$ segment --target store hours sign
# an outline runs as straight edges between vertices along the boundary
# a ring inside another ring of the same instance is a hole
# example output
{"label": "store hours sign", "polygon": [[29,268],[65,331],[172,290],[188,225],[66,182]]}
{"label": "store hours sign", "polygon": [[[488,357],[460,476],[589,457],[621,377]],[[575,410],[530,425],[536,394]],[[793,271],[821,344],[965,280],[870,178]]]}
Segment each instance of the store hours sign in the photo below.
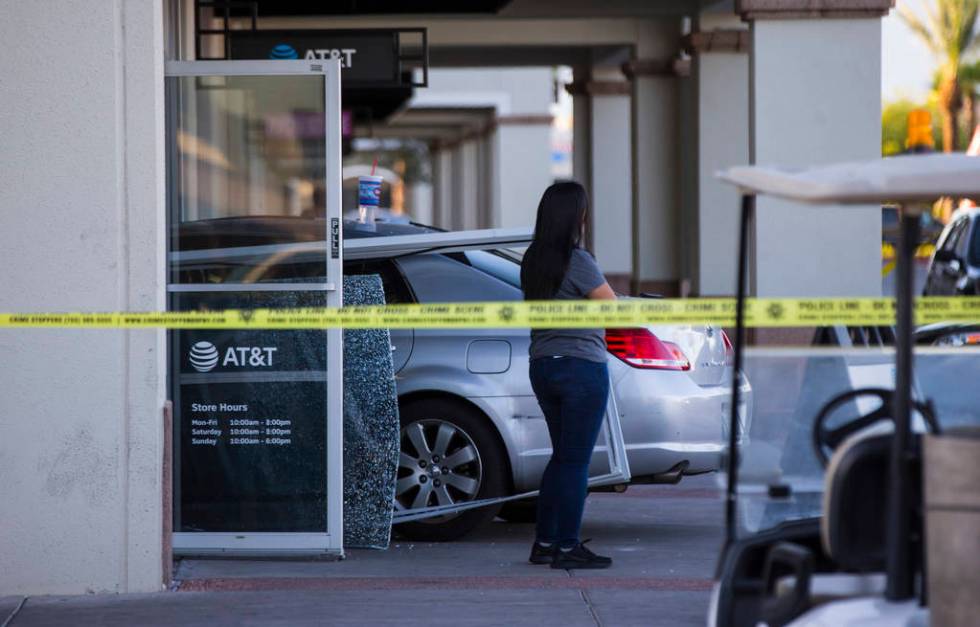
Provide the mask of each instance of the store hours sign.
{"label": "store hours sign", "polygon": [[179,404],[180,411],[179,456],[179,531],[230,532],[313,532],[324,529],[326,513],[326,479],[323,463],[326,452],[326,349],[323,334],[313,331],[180,331]]}

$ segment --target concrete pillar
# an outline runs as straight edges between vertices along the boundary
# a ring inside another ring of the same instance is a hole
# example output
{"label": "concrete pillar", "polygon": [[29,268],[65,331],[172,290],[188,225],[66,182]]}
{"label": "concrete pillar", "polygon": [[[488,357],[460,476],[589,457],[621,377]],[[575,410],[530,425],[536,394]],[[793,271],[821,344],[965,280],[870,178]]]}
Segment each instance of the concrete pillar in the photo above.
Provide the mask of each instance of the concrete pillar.
{"label": "concrete pillar", "polygon": [[[488,184],[487,197],[488,227],[501,227],[501,203],[501,160],[499,130],[497,125],[493,124],[487,129],[484,141],[487,163]],[[533,217],[528,224],[533,226]]]}
{"label": "concrete pillar", "polygon": [[677,199],[676,204],[678,231],[677,250],[677,294],[685,298],[691,295],[699,273],[699,238],[701,230],[698,210],[699,204],[698,174],[699,166],[698,82],[693,75],[691,58],[682,55],[674,61],[672,70],[676,73],[677,105],[677,119],[676,123],[678,139],[676,156],[677,162]]}
{"label": "concrete pillar", "polygon": [[450,228],[450,214],[454,202],[453,193],[453,179],[452,152],[449,147],[438,142],[432,153],[433,183],[433,212],[431,225],[441,228]]}
{"label": "concrete pillar", "polygon": [[735,188],[720,181],[715,174],[729,167],[749,163],[749,34],[745,26],[734,13],[722,14],[702,14],[694,32],[685,39],[685,47],[692,57],[692,76],[690,80],[696,89],[697,134],[696,203],[684,210],[696,215],[697,223],[695,247],[696,257],[693,291],[700,296],[730,296],[735,294],[735,264],[737,252],[738,212],[738,193]]}
{"label": "concrete pillar", "polygon": [[434,216],[434,188],[431,183],[423,182],[418,182],[408,187],[408,207],[412,220],[419,223],[428,225],[433,224]]}
{"label": "concrete pillar", "polygon": [[462,213],[465,201],[462,182],[464,165],[462,147],[461,142],[456,142],[450,150],[449,186],[450,192],[450,200],[443,218],[445,222],[445,228],[452,230],[458,230],[462,228]]}
{"label": "concrete pillar", "polygon": [[507,157],[498,159],[496,163],[498,174],[496,192],[500,204],[495,204],[496,226],[507,228],[533,226],[535,221],[537,205],[544,190],[552,181],[550,166],[550,150],[551,116],[546,114],[498,115],[497,123],[496,154]]}
{"label": "concrete pillar", "polygon": [[680,31],[679,21],[664,20],[640,22],[637,27],[636,58],[623,68],[632,80],[632,137],[633,239],[632,243],[633,271],[632,287],[634,292],[650,291],[668,295],[678,294],[680,281],[678,151],[678,95],[676,69],[673,60],[677,54]]}
{"label": "concrete pillar", "polygon": [[[65,311],[149,311],[165,309],[165,187],[162,2],[141,2],[3,3],[0,38],[7,47],[0,68],[0,138],[0,261],[5,271],[0,310],[24,312]],[[0,399],[0,596],[160,591],[169,573],[163,573],[162,409],[166,395],[165,333],[160,330],[105,331],[49,330],[4,331],[0,376],[5,392]],[[57,42],[84,63],[65,63],[61,57],[37,53],[41,42]]]}
{"label": "concrete pillar", "polygon": [[440,173],[439,169],[440,153],[438,146],[438,142],[435,140],[429,143],[429,152],[431,168],[431,184],[430,195],[431,207],[427,224],[434,225],[438,218],[440,211],[440,199],[439,195],[440,185]]}
{"label": "concrete pillar", "polygon": [[479,146],[476,138],[466,138],[458,149],[460,156],[460,176],[458,180],[460,203],[456,210],[456,219],[455,223],[457,230],[470,230],[478,228],[479,221],[480,183],[479,179],[480,175]]}
{"label": "concrete pillar", "polygon": [[629,293],[632,273],[631,231],[632,227],[632,172],[630,146],[631,88],[617,68],[614,72],[604,73],[593,71],[590,78],[578,79],[567,87],[573,98],[573,171],[575,176],[589,191],[592,203],[589,227],[592,248],[602,269],[615,289]]}
{"label": "concrete pillar", "polygon": [[592,167],[592,127],[591,98],[585,89],[577,89],[576,83],[583,84],[587,83],[591,76],[589,68],[574,69],[575,84],[566,85],[566,89],[572,97],[573,119],[572,140],[573,144],[572,155],[572,169],[574,179],[582,183],[591,193]]}
{"label": "concrete pillar", "polygon": [[479,185],[479,228],[491,228],[495,226],[494,219],[494,193],[496,189],[496,154],[491,129],[487,129],[481,133],[478,144],[479,174],[478,179]]}
{"label": "concrete pillar", "polygon": [[[890,0],[862,0],[848,4],[849,10],[829,13],[836,19],[809,19],[795,17],[813,9],[811,0],[743,0],[740,9],[751,23],[750,116],[750,155],[753,163],[805,166],[841,161],[871,159],[880,156],[881,15],[888,11]],[[865,209],[800,206],[783,200],[759,198],[754,239],[752,286],[758,296],[880,296],[880,209],[871,205]]]}

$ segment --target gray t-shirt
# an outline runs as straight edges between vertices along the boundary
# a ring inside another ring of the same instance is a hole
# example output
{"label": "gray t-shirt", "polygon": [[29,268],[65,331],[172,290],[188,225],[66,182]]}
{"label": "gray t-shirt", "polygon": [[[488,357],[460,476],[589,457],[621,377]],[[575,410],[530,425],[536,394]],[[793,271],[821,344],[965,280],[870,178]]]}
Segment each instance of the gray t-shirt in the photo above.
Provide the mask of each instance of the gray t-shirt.
{"label": "gray t-shirt", "polygon": [[[531,359],[559,356],[580,358],[596,362],[607,362],[605,334],[603,329],[532,329],[529,355]],[[585,249],[576,249],[572,252],[568,269],[555,298],[561,300],[579,300],[587,298],[587,294],[604,283],[605,279],[593,257]]]}

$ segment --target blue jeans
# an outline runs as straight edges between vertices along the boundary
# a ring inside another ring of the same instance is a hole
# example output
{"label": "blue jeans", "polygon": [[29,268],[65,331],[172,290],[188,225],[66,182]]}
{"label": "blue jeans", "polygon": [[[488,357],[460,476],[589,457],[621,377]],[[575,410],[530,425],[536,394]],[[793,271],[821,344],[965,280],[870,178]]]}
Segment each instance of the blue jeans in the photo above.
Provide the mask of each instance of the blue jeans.
{"label": "blue jeans", "polygon": [[607,405],[609,386],[607,364],[572,357],[534,359],[530,363],[530,382],[546,420],[552,445],[552,455],[543,474],[538,501],[537,538],[538,542],[555,543],[566,548],[574,546],[578,541],[587,490],[588,468]]}

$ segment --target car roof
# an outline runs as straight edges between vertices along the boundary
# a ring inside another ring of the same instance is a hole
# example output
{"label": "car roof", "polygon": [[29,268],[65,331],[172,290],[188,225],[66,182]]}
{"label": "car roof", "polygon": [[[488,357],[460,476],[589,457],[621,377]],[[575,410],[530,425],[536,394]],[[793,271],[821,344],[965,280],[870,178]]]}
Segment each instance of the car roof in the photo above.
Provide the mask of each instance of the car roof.
{"label": "car roof", "polygon": [[[223,258],[260,259],[273,254],[291,253],[312,260],[326,252],[326,221],[320,218],[284,217],[237,217],[195,221],[181,224],[176,233],[175,251],[169,255],[173,262]],[[530,229],[491,229],[449,232],[418,224],[374,223],[372,230],[354,220],[344,220],[344,260],[389,258],[413,254],[440,253],[527,245],[534,235]]]}
{"label": "car roof", "polygon": [[980,207],[973,207],[969,208],[956,208],[950,218],[950,223],[961,217],[966,217],[970,219],[974,219],[980,218]]}
{"label": "car roof", "polygon": [[[322,241],[327,240],[327,224],[325,219],[317,218],[282,216],[252,216],[248,217],[231,217],[181,222],[176,234],[178,250],[193,250]],[[414,223],[376,223],[374,230],[362,229],[356,221],[344,219],[343,224],[344,239],[356,239],[403,235],[414,235],[442,232],[437,228]]]}

